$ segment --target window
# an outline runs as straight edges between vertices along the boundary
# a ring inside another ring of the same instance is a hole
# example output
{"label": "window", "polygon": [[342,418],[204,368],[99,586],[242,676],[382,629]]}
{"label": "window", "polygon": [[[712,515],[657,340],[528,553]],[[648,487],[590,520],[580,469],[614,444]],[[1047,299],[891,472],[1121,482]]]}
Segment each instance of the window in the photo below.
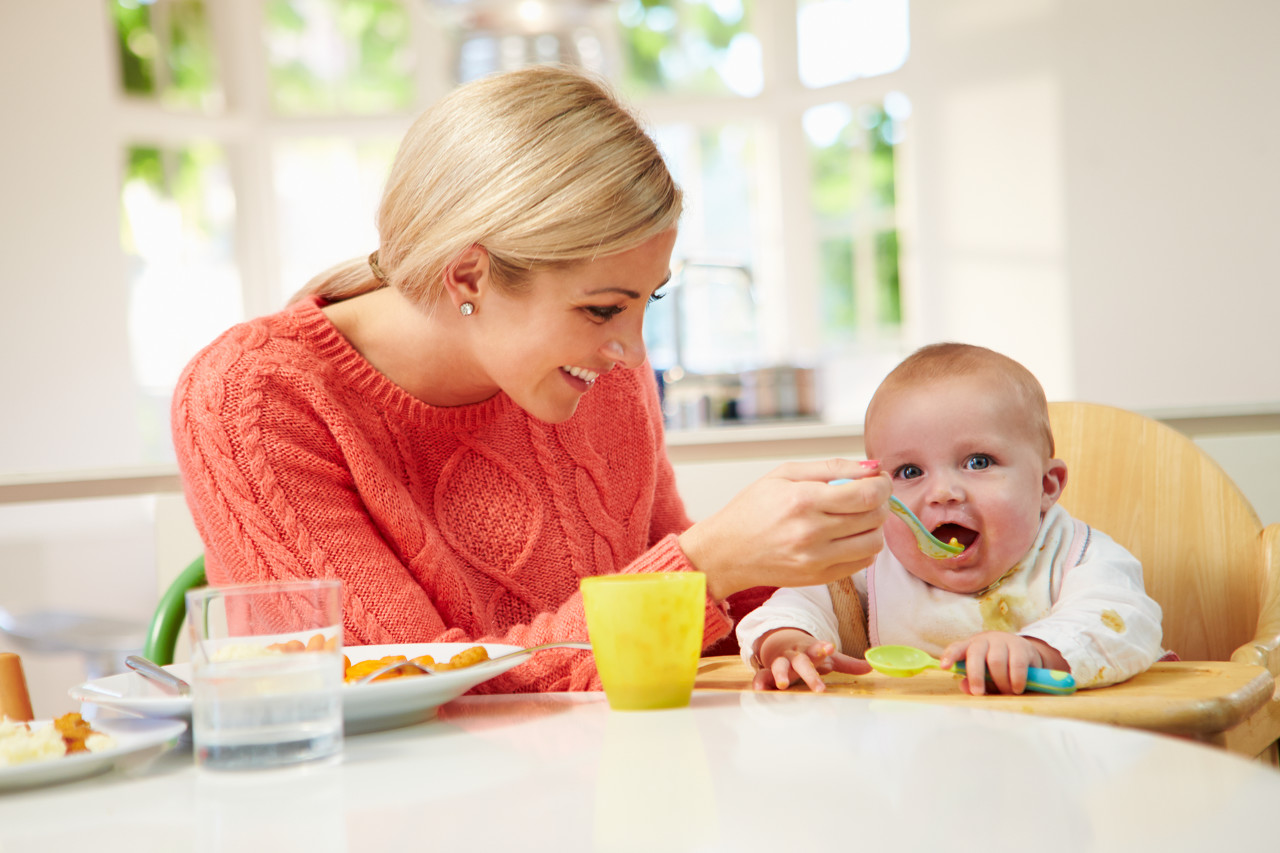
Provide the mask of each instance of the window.
{"label": "window", "polygon": [[901,322],[899,242],[896,214],[896,148],[902,140],[902,123],[909,114],[909,104],[903,95],[891,94],[882,106],[865,105],[856,110],[841,102],[813,107],[804,114],[804,127],[810,151],[812,207],[818,241],[821,297],[824,337],[836,342],[860,335],[874,335],[897,327]]}

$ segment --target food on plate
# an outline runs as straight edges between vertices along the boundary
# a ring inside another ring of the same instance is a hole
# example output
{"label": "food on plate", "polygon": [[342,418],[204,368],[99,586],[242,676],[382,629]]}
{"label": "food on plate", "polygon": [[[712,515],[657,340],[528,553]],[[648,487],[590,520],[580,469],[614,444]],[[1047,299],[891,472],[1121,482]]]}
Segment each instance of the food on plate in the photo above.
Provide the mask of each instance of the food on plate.
{"label": "food on plate", "polygon": [[48,760],[80,752],[97,752],[112,748],[115,744],[114,739],[110,736],[92,729],[79,713],[71,712],[55,719],[51,725],[33,727],[28,723],[0,719],[0,766],[8,766]]}
{"label": "food on plate", "polygon": [[[226,646],[216,652],[213,659],[223,660],[315,651],[336,650],[338,642],[337,636],[326,639],[322,634],[317,633],[304,642],[298,639],[263,646],[239,645]],[[418,667],[407,665],[410,661],[405,655],[394,655],[363,661],[353,665],[348,657],[343,655],[344,682],[353,682],[385,666],[395,663],[405,663],[406,665],[379,675],[374,681],[382,681],[400,677],[425,674]],[[485,646],[467,647],[446,661],[436,662],[430,654],[413,658],[411,662],[439,671],[462,669],[488,660],[489,656]]]}
{"label": "food on plate", "polygon": [[[473,646],[465,649],[454,655],[446,662],[436,662],[430,654],[413,658],[411,662],[439,671],[459,669],[475,665],[489,659],[488,651],[482,646]],[[352,664],[344,654],[344,681],[351,683],[385,666],[395,663],[409,663],[409,659],[403,655],[393,655]],[[414,666],[408,665],[387,671],[373,680],[380,681],[406,676],[421,675],[422,671]]]}
{"label": "food on plate", "polygon": [[271,650],[291,653],[307,651],[336,651],[338,644],[338,639],[336,635],[327,639],[321,634],[317,633],[308,639],[305,644],[299,640],[291,640],[285,643],[276,643],[266,647]]}

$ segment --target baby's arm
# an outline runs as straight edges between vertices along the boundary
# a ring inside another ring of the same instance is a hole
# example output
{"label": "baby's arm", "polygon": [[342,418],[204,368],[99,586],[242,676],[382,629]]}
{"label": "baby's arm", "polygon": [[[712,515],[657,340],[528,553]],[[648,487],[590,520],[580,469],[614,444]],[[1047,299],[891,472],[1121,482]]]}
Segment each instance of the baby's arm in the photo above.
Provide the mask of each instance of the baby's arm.
{"label": "baby's arm", "polygon": [[1099,687],[1124,681],[1144,671],[1163,654],[1160,605],[1146,594],[1140,562],[1105,534],[1093,529],[1085,558],[1065,575],[1057,598],[1049,615],[1024,627],[1020,633],[1025,637],[1038,640],[1057,650],[1066,661],[1079,687]]}
{"label": "baby's arm", "polygon": [[1025,691],[1028,668],[1033,667],[1070,671],[1070,667],[1059,652],[1040,639],[1000,631],[988,631],[951,644],[945,649],[941,658],[941,665],[945,670],[963,659],[966,669],[966,676],[960,688],[969,695],[983,695],[986,691],[986,680],[990,679],[1001,694],[1020,694]]}
{"label": "baby's arm", "polygon": [[754,678],[752,686],[754,690],[786,689],[800,679],[814,692],[821,692],[826,689],[821,675],[834,671],[863,675],[871,670],[866,661],[836,652],[834,643],[819,641],[802,630],[791,628],[781,628],[771,631],[762,637],[756,653],[761,665]]}
{"label": "baby's arm", "polygon": [[814,691],[823,690],[820,674],[834,670],[856,674],[870,672],[869,666],[860,660],[835,651],[839,644],[838,627],[827,586],[779,588],[768,601],[742,618],[737,628],[737,636],[744,660],[758,669],[752,685],[757,689],[784,688],[801,679]]}

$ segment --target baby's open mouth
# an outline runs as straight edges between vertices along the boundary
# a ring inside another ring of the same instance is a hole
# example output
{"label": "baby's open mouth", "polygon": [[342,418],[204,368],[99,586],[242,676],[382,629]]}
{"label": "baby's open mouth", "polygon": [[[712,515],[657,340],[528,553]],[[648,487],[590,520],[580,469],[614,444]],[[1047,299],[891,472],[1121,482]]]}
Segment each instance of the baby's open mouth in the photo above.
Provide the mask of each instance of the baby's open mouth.
{"label": "baby's open mouth", "polygon": [[941,525],[932,531],[933,535],[942,542],[949,543],[954,539],[966,549],[973,545],[979,535],[977,531],[955,524],[948,523]]}

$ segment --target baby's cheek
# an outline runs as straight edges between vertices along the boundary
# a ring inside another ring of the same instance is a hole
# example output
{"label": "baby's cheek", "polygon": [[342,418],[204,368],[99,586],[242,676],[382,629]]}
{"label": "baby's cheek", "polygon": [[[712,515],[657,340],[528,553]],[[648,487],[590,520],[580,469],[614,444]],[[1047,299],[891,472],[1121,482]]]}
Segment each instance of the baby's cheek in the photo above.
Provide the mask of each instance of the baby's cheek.
{"label": "baby's cheek", "polygon": [[913,553],[918,552],[918,547],[912,534],[894,519],[890,519],[885,525],[883,530],[886,547],[899,561],[905,563],[909,561]]}

